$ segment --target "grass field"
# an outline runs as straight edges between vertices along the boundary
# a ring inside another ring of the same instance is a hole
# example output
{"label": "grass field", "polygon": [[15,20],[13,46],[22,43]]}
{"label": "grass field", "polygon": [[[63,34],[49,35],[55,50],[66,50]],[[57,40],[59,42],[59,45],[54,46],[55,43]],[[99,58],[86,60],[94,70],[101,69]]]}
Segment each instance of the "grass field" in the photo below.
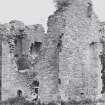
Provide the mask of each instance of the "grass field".
{"label": "grass field", "polygon": [[[12,98],[7,100],[7,101],[0,102],[0,105],[58,105],[57,103],[53,102],[51,102],[47,104],[42,103],[38,102],[31,102],[26,100],[22,97],[15,97],[17,98]],[[58,104],[60,105],[105,105],[105,101],[100,99],[101,100],[94,101],[94,102],[90,100],[86,100],[80,101],[76,102],[78,101],[73,100],[69,102],[65,102],[61,101],[61,103]]]}

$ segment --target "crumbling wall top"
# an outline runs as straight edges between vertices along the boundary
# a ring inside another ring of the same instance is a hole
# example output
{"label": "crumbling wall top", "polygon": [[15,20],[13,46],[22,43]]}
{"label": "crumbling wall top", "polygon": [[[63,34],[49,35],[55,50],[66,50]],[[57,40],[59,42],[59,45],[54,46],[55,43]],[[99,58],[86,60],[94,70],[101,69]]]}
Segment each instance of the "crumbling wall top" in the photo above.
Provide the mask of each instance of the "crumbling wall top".
{"label": "crumbling wall top", "polygon": [[31,25],[26,25],[22,22],[17,20],[13,20],[8,23],[4,24],[2,24],[0,26],[0,33],[3,37],[7,38],[5,37],[14,37],[20,35],[20,36],[24,34],[24,36],[28,36],[32,39],[30,36],[34,36],[34,41],[35,39],[38,40],[42,40],[42,39],[44,36],[45,31],[42,25],[41,24]]}

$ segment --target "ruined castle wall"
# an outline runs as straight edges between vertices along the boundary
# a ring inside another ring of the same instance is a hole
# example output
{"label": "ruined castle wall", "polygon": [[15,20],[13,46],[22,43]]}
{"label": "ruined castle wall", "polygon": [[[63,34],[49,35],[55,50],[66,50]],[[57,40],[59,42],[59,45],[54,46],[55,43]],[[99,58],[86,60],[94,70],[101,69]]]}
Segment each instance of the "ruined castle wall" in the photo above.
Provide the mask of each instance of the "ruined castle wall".
{"label": "ruined castle wall", "polygon": [[2,100],[5,100],[9,98],[15,97],[17,93],[17,90],[20,89],[24,92],[23,93],[25,96],[29,94],[27,92],[29,91],[26,81],[27,83],[27,80],[24,75],[20,74],[17,69],[17,67],[15,63],[16,62],[12,62],[12,58],[10,54],[10,50],[9,46],[7,42],[3,42],[2,45],[2,52],[3,50],[2,55]]}
{"label": "ruined castle wall", "polygon": [[[33,56],[31,53],[30,55],[30,50],[31,44],[35,42],[35,41],[43,43],[44,41],[41,39],[44,35],[44,30],[43,30],[41,25],[32,26],[30,29],[30,27],[26,28],[23,23],[22,25],[19,21],[12,21],[11,23],[7,24],[5,30],[3,34],[4,38],[3,42],[2,43],[2,100],[5,100],[9,98],[15,97],[17,93],[18,88],[19,89],[23,91],[23,95],[26,99],[31,100],[35,98],[34,88],[32,86],[33,81],[37,79],[36,76],[38,73],[37,69],[34,68],[34,66],[37,62],[40,54],[36,54],[36,52],[33,52]],[[18,37],[21,37],[22,35],[23,39],[21,41],[21,46]],[[21,61],[18,65],[17,62],[17,61],[19,62],[20,59],[25,61]],[[39,37],[37,36],[38,34],[36,33],[39,33],[40,36]],[[25,33],[20,33],[20,32],[24,32]],[[20,66],[20,67],[17,66],[21,65]],[[35,36],[36,34],[36,38]]]}
{"label": "ruined castle wall", "polygon": [[[48,29],[46,37],[47,37],[46,42],[47,42],[45,46],[47,46],[47,50],[45,56],[47,61],[47,65],[49,65],[49,68],[45,68],[47,71],[47,75],[45,76],[51,76],[47,79],[50,81],[48,81],[50,85],[48,85],[48,88],[51,90],[49,95],[50,95],[52,96],[48,96],[46,99],[47,101],[47,99],[51,101],[58,101],[60,96],[59,91],[59,52],[61,49],[61,45],[60,41],[62,37],[64,32],[65,20],[62,14],[58,12],[58,14],[56,13],[53,15],[49,16],[48,21]],[[48,92],[50,91],[45,90]],[[46,71],[44,70],[43,70],[44,72]],[[40,74],[43,75],[43,74],[44,73]],[[51,85],[50,83],[51,81]]]}
{"label": "ruined castle wall", "polygon": [[46,54],[43,58],[39,63],[37,66],[38,66],[39,73],[38,78],[40,82],[39,91],[39,95],[41,102],[47,103],[52,101],[56,101],[57,100],[57,96],[58,88],[57,89],[58,85],[57,87],[58,83],[57,82],[58,74],[57,70],[58,66],[56,54],[56,50],[53,49],[55,48],[49,48],[48,50],[47,48]]}
{"label": "ruined castle wall", "polygon": [[[62,12],[62,13],[65,18],[66,22],[64,30],[64,34],[62,38],[62,50],[59,54],[59,77],[61,80],[60,90],[61,98],[64,100],[80,100],[86,98],[96,99],[96,96],[101,95],[101,91],[100,86],[102,89],[101,82],[101,64],[99,56],[102,46],[100,43],[100,37],[98,32],[97,23],[97,19],[93,11],[91,6],[89,10],[89,7],[91,3],[91,2],[87,0],[86,1],[78,0],[73,0],[75,1],[69,0],[65,0],[66,2],[69,1],[70,3],[70,5],[69,6],[64,3],[63,3],[65,7],[60,11],[58,12]],[[58,17],[60,16],[58,13]],[[58,33],[55,34],[59,34],[59,31]],[[57,1],[61,2],[59,0]],[[97,82],[100,81],[100,83]],[[63,13],[62,11],[63,9]],[[98,92],[99,90],[99,94]]]}
{"label": "ruined castle wall", "polygon": [[102,63],[99,56],[102,51],[103,44],[100,39],[102,38],[102,34],[99,34],[98,20],[94,13],[92,8],[92,4],[90,0],[57,0],[57,9],[53,15],[49,16],[48,21],[48,30],[46,35],[43,28],[40,24],[30,26],[26,26],[22,23],[18,21],[12,21],[7,24],[2,30],[4,38],[2,44],[2,101],[15,96],[18,89],[20,89],[23,91],[23,95],[26,99],[31,100],[35,98],[35,86],[32,86],[34,80],[39,80],[39,85],[38,90],[39,88],[38,96],[42,103],[47,103],[53,101],[57,101],[62,100],[66,101],[70,100],[74,100],[93,99],[93,100],[99,96],[101,96],[102,86],[101,72],[102,68]]}
{"label": "ruined castle wall", "polygon": [[99,33],[101,37],[102,48],[102,52],[101,52],[100,56],[102,67],[101,73],[102,83],[102,94],[104,98],[105,96],[105,73],[104,75],[105,68],[104,70],[105,64],[104,62],[105,58],[105,22],[99,22]]}
{"label": "ruined castle wall", "polygon": [[2,79],[2,74],[1,76],[2,72],[2,35],[0,33],[0,100],[1,98],[1,89],[2,89],[1,85]]}

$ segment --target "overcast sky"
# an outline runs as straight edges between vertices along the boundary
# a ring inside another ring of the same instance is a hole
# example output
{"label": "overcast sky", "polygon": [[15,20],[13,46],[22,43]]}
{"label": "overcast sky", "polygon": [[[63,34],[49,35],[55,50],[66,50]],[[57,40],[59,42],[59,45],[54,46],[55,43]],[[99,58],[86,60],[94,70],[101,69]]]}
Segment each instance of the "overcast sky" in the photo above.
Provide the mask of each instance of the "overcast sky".
{"label": "overcast sky", "polygon": [[[53,0],[0,0],[0,23],[5,23],[15,19],[16,20],[20,20],[24,22],[24,23],[28,25],[29,24],[35,24],[39,23],[44,24],[42,25],[46,27],[46,22],[49,15],[52,14],[55,9],[54,6]],[[93,0],[94,4],[94,6],[96,13],[98,16],[100,20],[105,21],[105,0]]]}

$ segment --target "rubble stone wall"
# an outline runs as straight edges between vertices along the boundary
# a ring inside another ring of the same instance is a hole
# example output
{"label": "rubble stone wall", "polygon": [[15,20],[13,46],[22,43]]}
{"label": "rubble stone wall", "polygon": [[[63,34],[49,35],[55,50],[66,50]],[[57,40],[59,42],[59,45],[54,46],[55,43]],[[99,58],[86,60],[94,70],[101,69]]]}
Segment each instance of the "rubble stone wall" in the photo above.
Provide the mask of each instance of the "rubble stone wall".
{"label": "rubble stone wall", "polygon": [[[37,78],[38,71],[39,70],[35,69],[34,65],[36,65],[38,61],[39,62],[42,46],[40,46],[40,48],[37,53],[37,51],[35,49],[36,48],[37,50],[37,44],[35,45],[36,41],[38,43],[42,43],[43,46],[44,40],[44,30],[42,26],[40,25],[27,26],[27,27],[22,23],[18,21],[11,21],[10,23],[5,25],[2,27],[0,28],[4,29],[2,35],[3,33],[2,52],[2,100],[5,100],[12,97],[16,96],[17,92],[19,89],[23,91],[23,95],[26,99],[31,100],[35,98],[34,93],[35,95],[35,89],[34,91],[35,86],[32,86],[33,81],[38,79]],[[33,44],[33,46],[31,49],[31,45]],[[6,28],[3,28],[4,27]]]}
{"label": "rubble stone wall", "polygon": [[[92,8],[92,2],[89,0],[84,1],[82,0],[57,0],[57,5],[58,9],[54,14],[53,16],[49,18],[51,26],[50,25],[48,29],[48,33],[52,36],[59,37],[57,36],[62,35],[62,40],[61,38],[62,44],[62,49],[60,53],[59,51],[59,77],[61,81],[61,83],[59,86],[59,93],[61,97],[61,99],[66,101],[69,100],[82,100],[88,98],[90,98],[94,100],[96,97],[101,96],[102,83],[101,76],[101,71],[102,67],[101,62],[99,55],[102,50],[102,45],[100,41],[101,36],[100,35],[98,29],[98,19],[95,14]],[[64,20],[66,22],[63,24]]]}
{"label": "rubble stone wall", "polygon": [[101,97],[102,93],[103,86],[103,82],[101,78],[102,74],[101,72],[103,66],[102,59],[100,59],[100,55],[105,51],[103,46],[102,39],[104,35],[100,29],[102,28],[98,19],[96,16],[92,7],[92,2],[89,0],[56,0],[57,9],[48,19],[48,24],[47,22],[48,28],[47,33],[45,33],[44,29],[40,24],[27,26],[22,23],[22,22],[14,20],[6,24],[0,26],[0,32],[2,36],[2,80],[1,78],[2,84],[2,101],[12,97],[15,97],[18,89],[21,89],[23,92],[23,96],[27,99],[32,101],[35,97],[35,85],[34,81],[39,81],[38,92],[38,96],[42,103],[47,103],[53,101],[59,102],[60,100],[67,101],[74,100],[79,101],[89,99],[95,100],[97,97]]}

